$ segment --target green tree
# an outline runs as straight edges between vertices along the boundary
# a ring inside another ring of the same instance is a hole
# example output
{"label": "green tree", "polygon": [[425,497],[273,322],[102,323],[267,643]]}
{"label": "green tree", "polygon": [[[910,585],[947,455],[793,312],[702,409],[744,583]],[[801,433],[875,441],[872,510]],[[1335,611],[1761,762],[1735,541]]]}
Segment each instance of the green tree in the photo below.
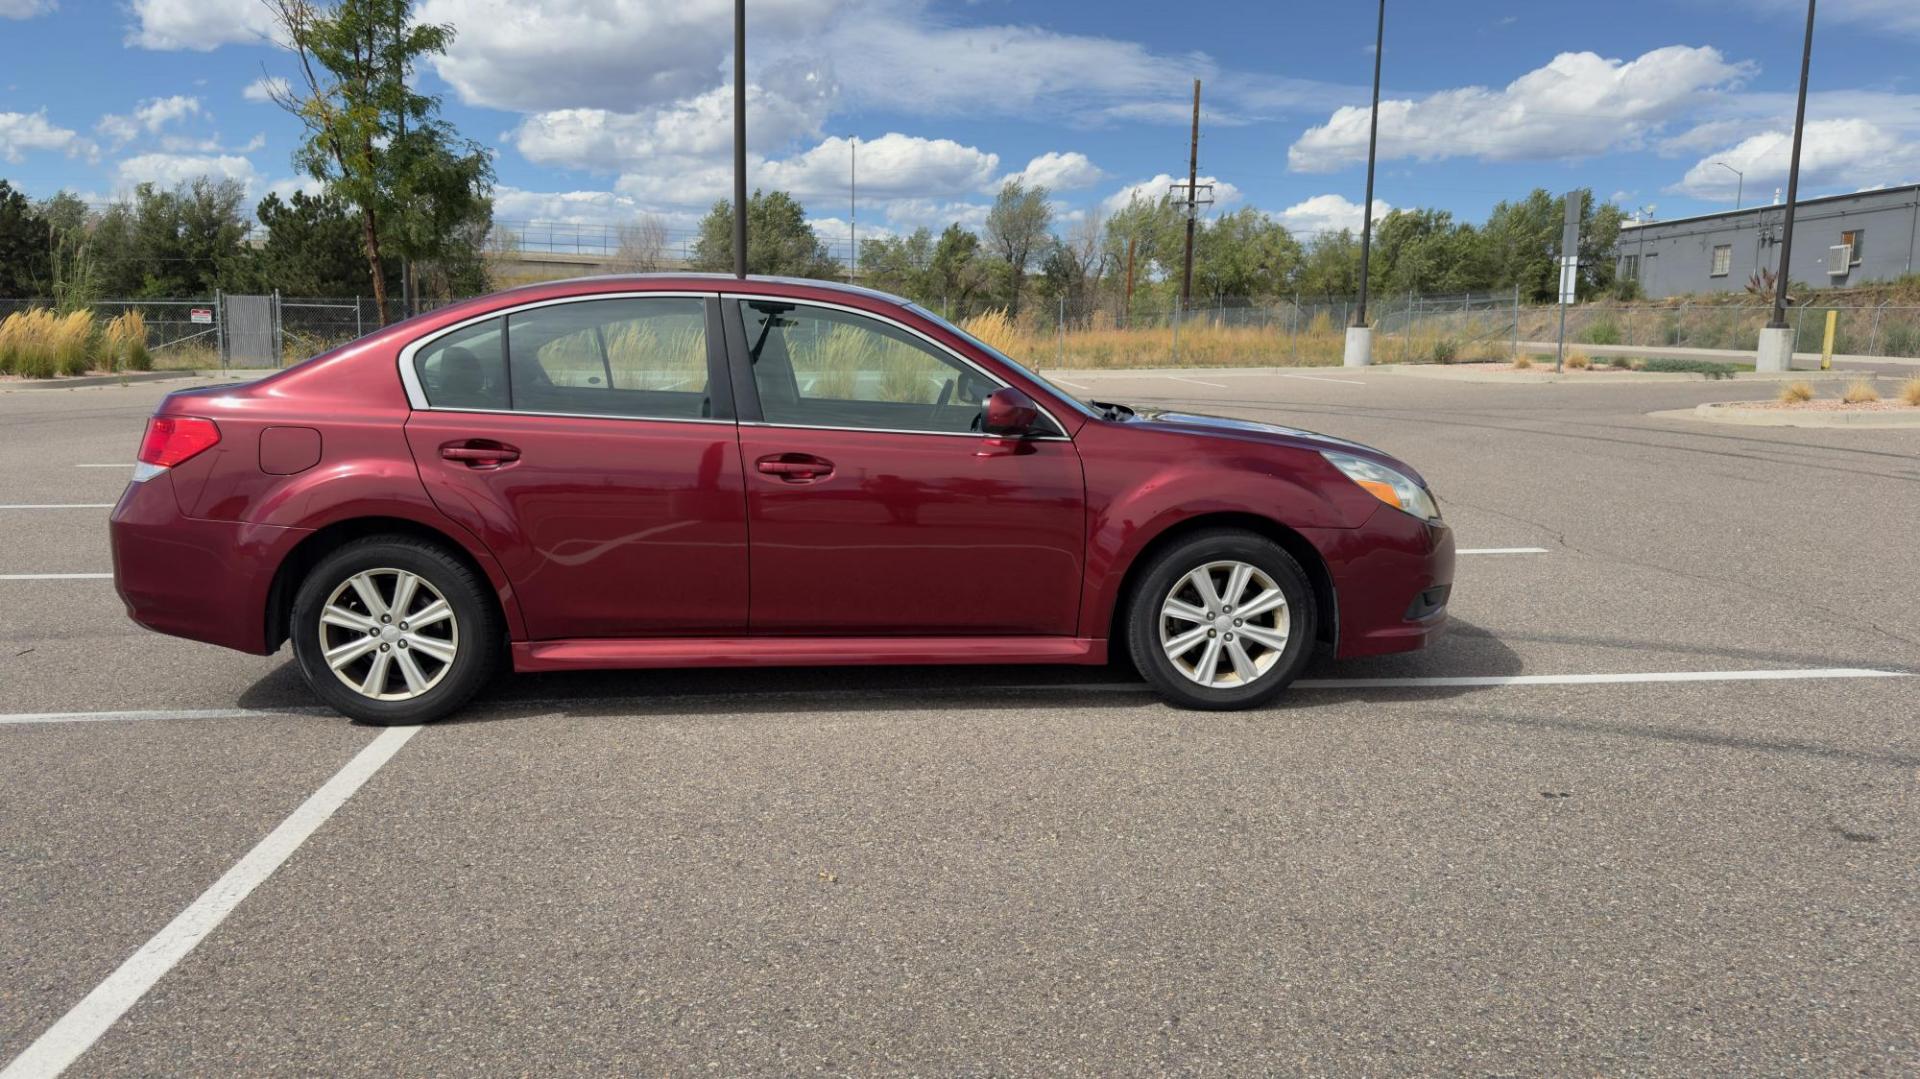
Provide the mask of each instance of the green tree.
{"label": "green tree", "polygon": [[976,305],[991,285],[991,277],[982,255],[980,238],[957,223],[948,226],[939,237],[930,261],[926,284],[928,292],[928,306],[938,309],[947,317],[958,320],[976,313]]}
{"label": "green tree", "polygon": [[440,98],[414,92],[407,83],[420,58],[444,53],[455,35],[452,27],[415,21],[412,0],[337,0],[324,6],[308,0],[269,0],[280,34],[299,60],[300,84],[279,96],[277,103],[301,120],[307,133],[293,163],[358,212],[363,260],[380,318],[385,321],[387,290],[383,255],[388,251],[406,259],[479,258],[472,244],[491,212],[492,167],[484,148],[460,138],[440,115]]}
{"label": "green tree", "polygon": [[[1497,204],[1482,231],[1495,272],[1494,286],[1503,289],[1519,285],[1524,297],[1535,302],[1552,302],[1558,295],[1560,240],[1565,211],[1564,197],[1554,198],[1544,189],[1534,189],[1525,199]],[[1580,258],[1583,267],[1576,290],[1583,300],[1610,288],[1614,273],[1611,251],[1618,238],[1622,215],[1618,207],[1598,205],[1590,190],[1582,189],[1576,193],[1582,198]]]}
{"label": "green tree", "polygon": [[1196,239],[1195,288],[1212,306],[1221,306],[1230,300],[1273,297],[1286,291],[1304,256],[1300,245],[1278,221],[1251,207],[1222,215],[1201,230]]}
{"label": "green tree", "polygon": [[1045,248],[1052,222],[1052,209],[1048,202],[1050,191],[1043,185],[1026,186],[1020,179],[1012,179],[1003,184],[987,216],[985,232],[988,245],[1005,264],[1008,277],[1007,305],[1009,314],[1018,314],[1022,288],[1031,260]]}
{"label": "green tree", "polygon": [[50,223],[22,192],[15,190],[6,180],[0,180],[0,298],[27,298],[44,295],[50,284],[53,235]]}
{"label": "green tree", "polygon": [[73,260],[60,268],[63,293],[57,297],[64,306],[73,306],[99,296],[141,298],[204,296],[247,279],[251,254],[245,243],[250,224],[242,210],[246,189],[235,180],[217,181],[202,177],[168,191],[149,184],[137,185],[127,200],[115,204],[76,227],[64,210],[59,251],[73,253]]}
{"label": "green tree", "polygon": [[1308,246],[1297,277],[1299,291],[1329,303],[1357,294],[1359,279],[1359,241],[1350,230],[1343,229],[1336,232],[1322,232],[1315,236]]}
{"label": "green tree", "polygon": [[934,241],[930,230],[922,226],[906,237],[887,237],[862,240],[860,247],[860,275],[863,283],[873,288],[903,296],[925,305],[929,300],[928,276],[933,256]]}
{"label": "green tree", "polygon": [[[346,296],[362,294],[368,289],[359,218],[352,208],[337,196],[326,194],[312,195],[295,191],[286,201],[271,193],[259,203],[255,213],[264,235],[254,253],[252,288],[299,296]],[[383,275],[391,289],[397,281],[397,269],[388,258]]]}
{"label": "green tree", "polygon": [[[828,279],[839,276],[839,268],[808,223],[802,206],[784,191],[755,192],[749,197],[747,210],[748,272],[753,274]],[[731,272],[733,268],[732,229],[733,219],[730,199],[717,201],[701,221],[692,259],[694,269],[711,272]]]}

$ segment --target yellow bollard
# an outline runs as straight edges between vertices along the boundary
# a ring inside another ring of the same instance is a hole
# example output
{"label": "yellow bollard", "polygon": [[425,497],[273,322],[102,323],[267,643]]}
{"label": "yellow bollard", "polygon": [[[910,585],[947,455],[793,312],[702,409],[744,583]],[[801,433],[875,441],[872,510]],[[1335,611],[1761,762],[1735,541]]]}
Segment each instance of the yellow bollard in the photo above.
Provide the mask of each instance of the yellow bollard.
{"label": "yellow bollard", "polygon": [[1837,319],[1837,310],[1828,310],[1826,320],[1820,369],[1824,371],[1831,370]]}

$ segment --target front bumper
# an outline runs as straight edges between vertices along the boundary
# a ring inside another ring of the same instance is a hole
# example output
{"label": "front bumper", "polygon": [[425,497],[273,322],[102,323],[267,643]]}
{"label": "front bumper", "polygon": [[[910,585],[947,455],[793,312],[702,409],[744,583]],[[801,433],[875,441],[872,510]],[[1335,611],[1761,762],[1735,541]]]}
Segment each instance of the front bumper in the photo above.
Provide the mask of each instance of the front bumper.
{"label": "front bumper", "polygon": [[1408,514],[1383,506],[1361,527],[1349,530],[1319,530],[1310,537],[1327,561],[1337,597],[1337,658],[1351,658],[1417,650],[1428,645],[1448,621],[1447,604],[1454,576],[1455,542],[1451,529],[1443,522],[1423,522]]}
{"label": "front bumper", "polygon": [[275,572],[287,553],[310,532],[300,529],[193,518],[181,513],[169,471],[129,485],[112,513],[110,527],[115,586],[131,618],[142,626],[164,633],[257,654],[267,654],[266,603]]}

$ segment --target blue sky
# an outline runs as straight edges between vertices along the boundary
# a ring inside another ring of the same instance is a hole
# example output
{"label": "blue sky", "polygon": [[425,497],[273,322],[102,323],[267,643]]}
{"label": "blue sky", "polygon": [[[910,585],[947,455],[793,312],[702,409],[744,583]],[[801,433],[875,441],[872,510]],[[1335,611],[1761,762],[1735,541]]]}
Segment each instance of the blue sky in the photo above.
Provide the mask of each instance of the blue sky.
{"label": "blue sky", "polygon": [[[1065,229],[1184,173],[1191,78],[1205,80],[1201,175],[1216,179],[1219,209],[1256,205],[1303,233],[1359,224],[1373,24],[1371,3],[1161,3],[895,0],[749,0],[752,183],[796,191],[827,238],[844,245],[849,140],[859,139],[862,235],[981,221],[996,185],[1016,174],[1052,187]],[[1534,187],[1588,186],[1630,210],[1653,205],[1661,218],[1732,207],[1738,167],[1749,205],[1784,185],[1803,6],[1792,0],[1678,0],[1603,5],[1389,0],[1378,204],[1446,209],[1471,220]],[[652,212],[679,235],[729,189],[730,0],[421,0],[421,16],[457,27],[455,47],[421,76],[461,130],[496,151],[498,218],[619,223]],[[241,179],[255,196],[302,185],[288,161],[298,129],[259,93],[259,79],[293,74],[289,56],[269,42],[261,0],[0,0],[0,174],[39,197],[64,187],[100,201],[144,179],[169,184],[202,173]],[[1919,1],[1826,0],[1816,41],[1803,193],[1813,195],[1920,180]]]}

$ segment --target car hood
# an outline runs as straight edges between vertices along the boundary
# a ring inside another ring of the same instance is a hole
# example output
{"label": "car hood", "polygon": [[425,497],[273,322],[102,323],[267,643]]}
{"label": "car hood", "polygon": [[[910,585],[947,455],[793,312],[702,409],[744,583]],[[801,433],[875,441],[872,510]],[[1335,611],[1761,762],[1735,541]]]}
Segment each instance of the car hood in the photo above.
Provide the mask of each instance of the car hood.
{"label": "car hood", "polygon": [[1335,451],[1370,458],[1403,472],[1422,486],[1427,484],[1415,469],[1388,453],[1352,440],[1284,425],[1242,419],[1144,407],[1136,409],[1127,422],[1149,428],[1159,428],[1186,433],[1210,435],[1265,444],[1285,446],[1313,451]]}

